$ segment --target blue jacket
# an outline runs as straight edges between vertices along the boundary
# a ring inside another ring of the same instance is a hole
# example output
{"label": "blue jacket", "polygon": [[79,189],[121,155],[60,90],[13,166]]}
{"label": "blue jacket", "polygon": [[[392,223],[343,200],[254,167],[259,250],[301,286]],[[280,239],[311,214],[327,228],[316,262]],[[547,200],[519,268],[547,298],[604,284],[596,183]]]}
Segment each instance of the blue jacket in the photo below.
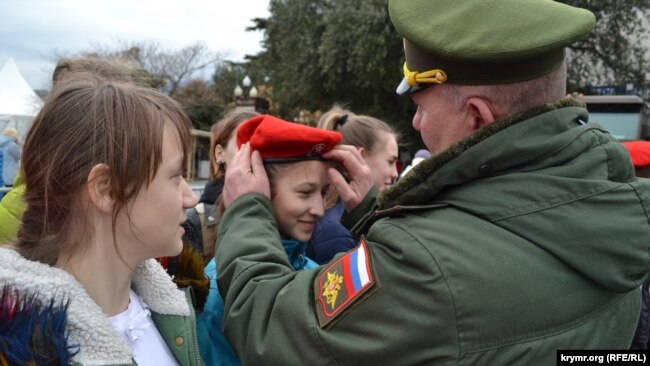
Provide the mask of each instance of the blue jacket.
{"label": "blue jacket", "polygon": [[[3,163],[3,153],[0,149],[0,172],[2,171]],[[0,176],[0,187],[3,187],[4,185],[4,181],[1,173]],[[3,197],[4,193],[5,192],[0,191],[0,199]]]}
{"label": "blue jacket", "polygon": [[[197,329],[200,354],[206,365],[217,366],[239,366],[240,362],[227,340],[223,332],[223,325],[224,303],[223,299],[219,292],[216,280],[217,274],[217,267],[214,257],[205,268],[205,274],[210,280],[210,287],[208,296],[203,313],[197,316]],[[282,242],[290,261],[295,270],[302,270],[315,268],[319,265],[307,257],[306,252],[307,245],[294,240],[283,240]]]}
{"label": "blue jacket", "polygon": [[11,137],[5,136],[0,136],[0,149],[4,155],[4,163],[0,165],[2,168],[1,172],[2,174],[0,181],[4,181],[3,185],[11,185],[13,182],[16,176],[21,155],[20,149],[16,143]]}
{"label": "blue jacket", "polygon": [[320,264],[328,263],[337,253],[346,252],[358,245],[358,238],[353,234],[344,226],[340,222],[341,218],[345,211],[342,203],[339,199],[334,206],[327,210],[325,214],[316,224],[309,245],[308,251],[309,257]]}

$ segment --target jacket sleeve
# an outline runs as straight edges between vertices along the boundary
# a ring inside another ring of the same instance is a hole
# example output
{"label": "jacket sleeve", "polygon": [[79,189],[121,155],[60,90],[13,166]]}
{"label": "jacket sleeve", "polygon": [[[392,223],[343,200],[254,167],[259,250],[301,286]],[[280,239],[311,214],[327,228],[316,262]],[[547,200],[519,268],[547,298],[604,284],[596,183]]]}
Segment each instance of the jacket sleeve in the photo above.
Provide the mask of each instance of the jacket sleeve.
{"label": "jacket sleeve", "polygon": [[[449,355],[459,350],[429,346],[449,337],[457,337],[454,324],[453,303],[440,274],[426,259],[432,257],[416,242],[409,251],[394,243],[408,242],[406,232],[385,227],[367,236],[368,270],[373,283],[360,295],[347,297],[343,291],[338,292],[338,303],[343,304],[328,318],[322,317],[325,291],[337,286],[323,285],[323,280],[338,277],[334,266],[340,264],[351,252],[339,257],[327,266],[297,272],[292,269],[282,248],[268,198],[251,193],[236,200],[227,210],[220,225],[217,254],[219,288],[225,300],[225,333],[243,364],[296,365],[344,365],[377,364],[421,364],[435,362],[436,354]],[[374,237],[382,237],[386,244],[373,242]]]}
{"label": "jacket sleeve", "polygon": [[353,233],[359,236],[365,233],[367,227],[366,223],[376,207],[376,200],[378,193],[377,188],[373,186],[369,192],[359,205],[355,209],[350,212],[345,212],[341,219],[341,223]]}
{"label": "jacket sleeve", "polygon": [[25,192],[26,186],[22,178],[22,172],[15,179],[13,189],[4,196],[0,202],[0,245],[4,243],[16,240],[19,227],[21,223],[22,216],[26,208],[26,204],[23,198]]}
{"label": "jacket sleeve", "polygon": [[15,161],[19,161],[21,156],[21,152],[17,144],[14,143],[7,149],[8,153],[12,155],[12,157]]}
{"label": "jacket sleeve", "polygon": [[198,253],[203,253],[202,231],[200,222],[199,215],[196,208],[191,208],[186,211],[187,215],[187,219],[182,223],[182,228],[183,226],[185,232],[182,237],[183,241],[187,243],[193,247]]}

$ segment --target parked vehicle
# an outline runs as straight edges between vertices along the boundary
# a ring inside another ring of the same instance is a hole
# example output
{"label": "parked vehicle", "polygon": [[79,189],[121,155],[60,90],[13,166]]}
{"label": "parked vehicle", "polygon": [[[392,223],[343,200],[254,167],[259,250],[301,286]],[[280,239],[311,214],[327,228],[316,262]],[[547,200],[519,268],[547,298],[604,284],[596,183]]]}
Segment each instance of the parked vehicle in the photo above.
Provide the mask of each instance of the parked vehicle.
{"label": "parked vehicle", "polygon": [[635,140],[650,140],[650,111],[647,104],[641,97],[634,95],[587,95],[582,99],[585,103],[590,113],[590,122],[596,122],[600,124],[609,131],[613,136],[622,141]]}

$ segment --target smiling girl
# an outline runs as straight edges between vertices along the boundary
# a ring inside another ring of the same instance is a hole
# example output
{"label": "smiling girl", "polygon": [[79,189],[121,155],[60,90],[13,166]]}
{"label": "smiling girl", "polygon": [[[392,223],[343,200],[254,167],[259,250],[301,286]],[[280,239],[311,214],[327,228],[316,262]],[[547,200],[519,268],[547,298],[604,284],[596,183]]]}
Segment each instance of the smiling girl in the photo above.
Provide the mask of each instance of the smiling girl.
{"label": "smiling girl", "polygon": [[[269,115],[262,115],[249,119],[238,127],[236,137],[237,146],[241,148],[246,143],[253,149],[258,150],[263,158],[270,183],[272,208],[277,225],[278,240],[282,242],[288,260],[294,270],[314,269],[318,265],[306,256],[306,248],[316,223],[325,212],[325,197],[330,185],[327,172],[330,165],[320,155],[330,150],[341,141],[341,136],[338,132],[326,131],[282,120]],[[223,301],[217,288],[216,279],[217,271],[215,259],[205,269],[213,284],[204,311],[199,320],[200,329],[209,329],[210,337],[201,337],[202,350],[210,349],[210,342],[214,343],[223,338]],[[225,364],[232,365],[237,363],[219,361],[216,356],[207,355],[206,359],[214,360],[214,364]]]}
{"label": "smiling girl", "polygon": [[282,120],[269,115],[263,115],[251,119],[240,126],[237,132],[237,142],[238,146],[248,143],[251,149],[259,151],[264,161],[271,188],[271,202],[279,233],[294,269],[314,268],[317,264],[306,257],[307,243],[311,237],[316,224],[325,212],[325,197],[329,188],[329,181],[327,175],[328,164],[320,157],[341,141],[342,137],[340,133],[332,131],[326,131]]}

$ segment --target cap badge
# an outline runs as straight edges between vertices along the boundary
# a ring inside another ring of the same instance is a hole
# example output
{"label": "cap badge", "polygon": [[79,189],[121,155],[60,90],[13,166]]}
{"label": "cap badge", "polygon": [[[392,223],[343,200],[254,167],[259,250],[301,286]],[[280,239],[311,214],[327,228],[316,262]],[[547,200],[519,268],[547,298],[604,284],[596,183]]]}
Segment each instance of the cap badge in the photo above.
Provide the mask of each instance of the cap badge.
{"label": "cap badge", "polygon": [[423,72],[412,71],[408,69],[407,65],[405,62],[403,68],[405,78],[409,86],[413,87],[421,83],[427,83],[438,84],[443,83],[447,81],[447,76],[446,72],[440,69],[435,69]]}
{"label": "cap badge", "polygon": [[307,155],[308,156],[316,156],[321,155],[324,150],[325,152],[326,146],[326,145],[322,143],[319,143],[313,147]]}

